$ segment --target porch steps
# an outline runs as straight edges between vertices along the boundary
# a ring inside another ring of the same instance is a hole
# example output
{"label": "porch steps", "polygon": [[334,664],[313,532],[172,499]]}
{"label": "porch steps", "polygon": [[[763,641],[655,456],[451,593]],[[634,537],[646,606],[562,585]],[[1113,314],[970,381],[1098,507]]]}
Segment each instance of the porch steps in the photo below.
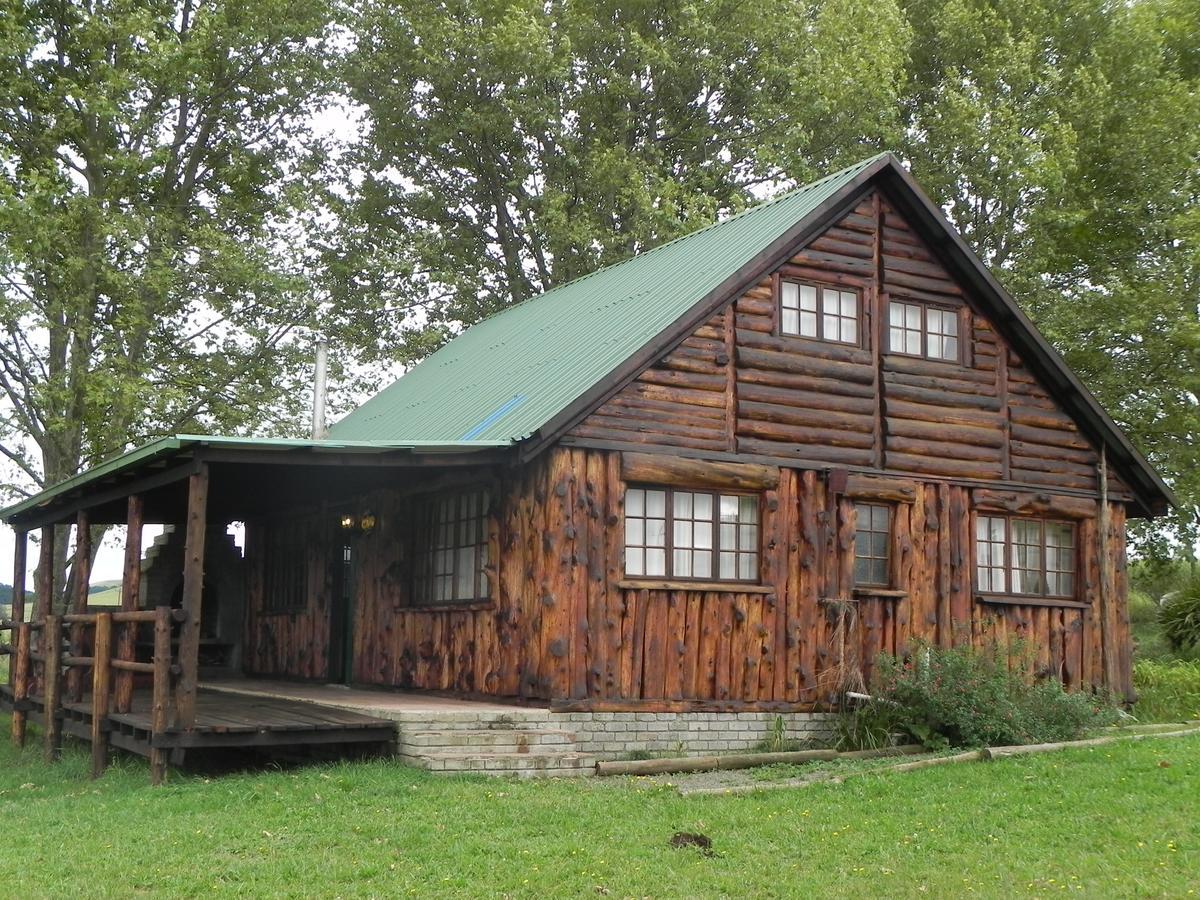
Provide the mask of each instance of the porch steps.
{"label": "porch steps", "polygon": [[451,773],[476,773],[527,777],[584,775],[592,773],[597,758],[579,754],[574,733],[552,728],[515,727],[505,721],[482,729],[477,719],[474,727],[466,727],[466,723],[453,723],[461,727],[442,728],[443,722],[430,723],[437,727],[400,727],[397,747],[399,756],[406,763],[432,771]]}

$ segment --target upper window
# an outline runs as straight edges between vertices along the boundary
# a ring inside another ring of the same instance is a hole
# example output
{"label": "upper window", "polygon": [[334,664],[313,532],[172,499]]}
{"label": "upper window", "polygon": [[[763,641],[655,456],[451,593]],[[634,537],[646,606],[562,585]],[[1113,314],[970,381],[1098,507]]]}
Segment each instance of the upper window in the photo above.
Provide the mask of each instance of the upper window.
{"label": "upper window", "polygon": [[947,361],[959,361],[960,355],[958,314],[955,310],[904,301],[891,301],[889,305],[889,352]]}
{"label": "upper window", "polygon": [[889,545],[891,510],[888,505],[872,503],[856,503],[855,568],[855,584],[863,586],[888,587],[890,583],[890,562]]}
{"label": "upper window", "polygon": [[759,505],[757,496],[667,488],[631,487],[625,493],[625,572],[627,576],[730,581],[754,581],[758,580]]}
{"label": "upper window", "polygon": [[460,493],[433,495],[418,505],[415,511],[416,533],[414,560],[414,584],[413,599],[415,605],[434,605],[471,602],[489,599],[489,587],[486,570],[488,562],[488,533],[487,522],[489,495],[484,488]]}
{"label": "upper window", "polygon": [[780,322],[782,334],[857,345],[859,341],[859,298],[857,292],[827,286],[784,280],[780,284]]}
{"label": "upper window", "polygon": [[1075,592],[1075,528],[1070,523],[1028,518],[1011,518],[981,515],[976,518],[976,571],[979,590],[985,592],[1057,597],[1073,597]]}

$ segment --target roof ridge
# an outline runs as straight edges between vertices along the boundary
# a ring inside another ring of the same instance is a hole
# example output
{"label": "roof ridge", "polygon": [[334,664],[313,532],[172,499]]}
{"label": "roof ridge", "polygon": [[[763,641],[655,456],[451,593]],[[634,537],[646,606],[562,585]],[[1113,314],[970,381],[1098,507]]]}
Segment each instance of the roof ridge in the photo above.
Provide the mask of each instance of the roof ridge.
{"label": "roof ridge", "polygon": [[[474,324],[494,319],[533,301],[538,300],[599,275],[655,253],[660,250],[775,205],[794,196],[817,188],[829,181],[866,168],[882,158],[893,155],[888,151],[883,151],[823,177],[791,188],[775,196],[751,205],[724,219],[720,219],[609,264],[605,265],[504,308]],[[458,334],[465,333],[472,325]]]}

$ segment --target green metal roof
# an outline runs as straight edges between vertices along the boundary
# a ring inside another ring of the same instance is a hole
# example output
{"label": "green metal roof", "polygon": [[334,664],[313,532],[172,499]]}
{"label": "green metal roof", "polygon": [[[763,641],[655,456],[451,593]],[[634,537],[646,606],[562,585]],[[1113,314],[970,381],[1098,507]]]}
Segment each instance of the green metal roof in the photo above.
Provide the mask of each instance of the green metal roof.
{"label": "green metal roof", "polygon": [[332,427],[331,438],[361,440],[393,439],[459,441],[494,440],[514,442],[526,439],[609,375],[762,251],[882,157],[876,156],[734,216],[542,294],[472,326]]}
{"label": "green metal roof", "polygon": [[50,487],[22,501],[0,510],[0,519],[7,521],[34,508],[48,505],[64,494],[133,470],[148,463],[198,448],[255,450],[280,452],[306,450],[317,452],[378,453],[405,450],[424,453],[452,453],[506,446],[508,442],[496,441],[447,442],[443,441],[364,441],[329,439],[320,440],[179,434],[154,440],[124,453]]}

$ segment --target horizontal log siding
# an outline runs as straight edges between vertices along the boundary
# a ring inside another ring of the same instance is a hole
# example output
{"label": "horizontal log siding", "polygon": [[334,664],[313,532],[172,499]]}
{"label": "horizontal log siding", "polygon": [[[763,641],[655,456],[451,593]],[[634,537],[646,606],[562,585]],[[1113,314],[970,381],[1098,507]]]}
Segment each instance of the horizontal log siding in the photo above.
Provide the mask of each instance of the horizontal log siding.
{"label": "horizontal log siding", "polygon": [[[902,216],[882,198],[870,194],[848,215],[758,283],[575,427],[569,435],[582,443],[706,452],[737,452],[779,460],[870,468],[916,476],[1004,480],[1041,489],[1063,487],[1092,492],[1096,486],[1096,452],[987,320],[973,313],[967,296]],[[779,335],[775,291],[776,277],[794,277],[858,290],[863,307],[861,348]],[[886,341],[887,300],[908,299],[960,310],[961,365],[876,352]],[[1128,496],[1127,489],[1114,474],[1109,488],[1118,496]]]}

